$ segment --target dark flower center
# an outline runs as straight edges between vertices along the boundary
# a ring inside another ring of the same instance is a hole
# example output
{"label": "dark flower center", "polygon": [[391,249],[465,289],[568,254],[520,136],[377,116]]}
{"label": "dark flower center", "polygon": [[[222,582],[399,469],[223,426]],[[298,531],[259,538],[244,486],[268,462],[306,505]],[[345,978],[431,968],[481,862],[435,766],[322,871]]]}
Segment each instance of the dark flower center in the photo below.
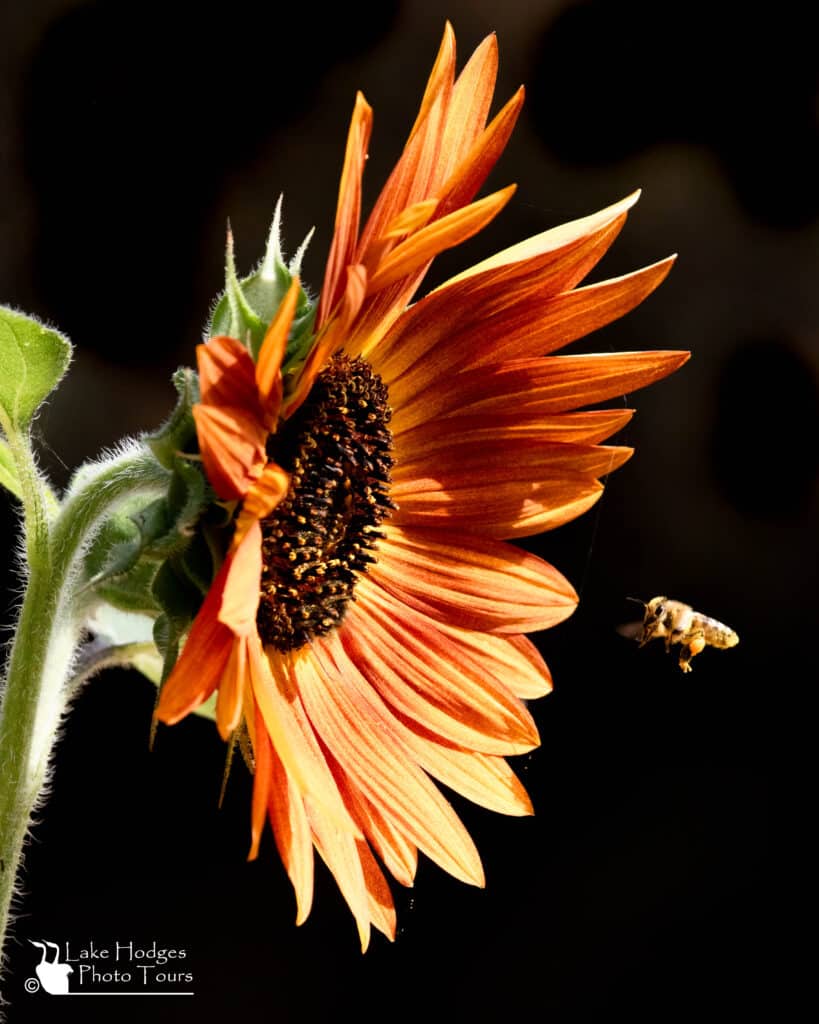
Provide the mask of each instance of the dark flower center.
{"label": "dark flower center", "polygon": [[284,652],[298,648],[317,635],[325,635],[341,623],[359,575],[375,560],[374,549],[382,535],[378,527],[394,506],[389,497],[392,436],[388,426],[391,415],[386,386],[365,361],[340,355],[333,358],[314,383],[307,401],[268,442],[269,456],[293,475],[288,495],[262,523],[263,570],[257,624],[262,641]]}

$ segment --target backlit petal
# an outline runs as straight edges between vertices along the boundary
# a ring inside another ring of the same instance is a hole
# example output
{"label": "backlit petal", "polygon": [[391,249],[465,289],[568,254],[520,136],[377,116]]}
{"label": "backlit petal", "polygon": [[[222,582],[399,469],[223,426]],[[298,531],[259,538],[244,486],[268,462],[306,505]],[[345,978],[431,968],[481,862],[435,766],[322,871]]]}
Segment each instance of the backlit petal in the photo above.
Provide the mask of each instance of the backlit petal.
{"label": "backlit petal", "polygon": [[383,527],[387,539],[380,545],[378,561],[371,571],[372,578],[393,595],[415,609],[433,617],[468,629],[513,634],[549,628],[569,616],[577,605],[577,595],[566,579],[542,559],[510,545],[474,536],[421,529],[403,530],[396,526]]}
{"label": "backlit petal", "polygon": [[466,882],[482,886],[484,879],[477,850],[449,804],[407,751],[389,710],[368,685],[337,640],[316,644],[316,661],[322,671],[312,676],[306,672],[300,679],[305,706],[324,744],[358,790],[377,808],[415,845],[448,872]]}
{"label": "backlit petal", "polygon": [[527,709],[496,678],[490,644],[485,657],[478,657],[454,636],[443,632],[433,621],[407,607],[369,580],[361,579],[359,602],[351,607],[339,633],[350,658],[389,706],[407,716],[426,723],[429,728],[453,744],[494,754],[524,753],[537,745],[537,729]]}

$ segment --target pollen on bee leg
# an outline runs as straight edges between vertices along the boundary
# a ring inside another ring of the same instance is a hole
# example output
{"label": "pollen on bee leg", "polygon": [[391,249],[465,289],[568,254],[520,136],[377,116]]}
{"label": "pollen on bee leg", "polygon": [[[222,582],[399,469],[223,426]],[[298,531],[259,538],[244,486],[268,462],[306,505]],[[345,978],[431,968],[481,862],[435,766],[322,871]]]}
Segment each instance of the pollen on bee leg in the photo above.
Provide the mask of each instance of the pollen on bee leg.
{"label": "pollen on bee leg", "polygon": [[693,670],[690,661],[706,647],[706,641],[703,635],[699,634],[694,637],[681,647],[679,659],[679,666],[683,672],[687,673]]}

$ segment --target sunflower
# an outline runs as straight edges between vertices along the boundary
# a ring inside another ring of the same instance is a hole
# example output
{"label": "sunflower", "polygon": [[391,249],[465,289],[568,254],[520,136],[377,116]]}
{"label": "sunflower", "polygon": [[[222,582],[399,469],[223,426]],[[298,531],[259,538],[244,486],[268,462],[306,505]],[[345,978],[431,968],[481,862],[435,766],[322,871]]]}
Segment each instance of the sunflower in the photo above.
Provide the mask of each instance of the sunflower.
{"label": "sunflower", "polygon": [[294,278],[254,359],[241,339],[218,335],[196,349],[202,397],[194,412],[203,466],[216,496],[236,509],[231,544],[158,701],[157,718],[174,724],[217,691],[216,721],[223,739],[247,731],[254,763],[250,856],[255,858],[266,819],[295,890],[298,924],[311,910],[315,848],[329,868],[353,914],[364,950],[373,926],[393,939],[396,911],[381,865],[402,885],[412,885],[419,850],[465,883],[484,882],[477,848],[433,779],[482,806],[514,816],[533,813],[528,796],[504,759],[537,746],[537,729],[525,702],[551,690],[549,669],[525,634],[550,627],[570,615],[578,599],[571,585],[548,563],[508,543],[572,520],[595,503],[603,488],[598,479],[625,462],[632,450],[599,444],[623,426],[632,411],[582,408],[648,384],[682,365],[687,352],[555,356],[547,354],[628,312],[664,280],[672,260],[591,286],[577,287],[618,234],[636,195],[594,215],[532,237],[455,277],[410,306],[434,256],[475,234],[504,207],[513,187],[473,200],[508,139],[523,102],[522,88],[488,124],[498,58],[495,37],[485,39],[456,79],[454,35],[448,24],[413,130],[364,227],[360,229],[361,182],[372,123],[371,107],[358,94],[346,146],[334,232],[318,308],[313,345],[297,379],[286,388],[281,370],[300,285]]}

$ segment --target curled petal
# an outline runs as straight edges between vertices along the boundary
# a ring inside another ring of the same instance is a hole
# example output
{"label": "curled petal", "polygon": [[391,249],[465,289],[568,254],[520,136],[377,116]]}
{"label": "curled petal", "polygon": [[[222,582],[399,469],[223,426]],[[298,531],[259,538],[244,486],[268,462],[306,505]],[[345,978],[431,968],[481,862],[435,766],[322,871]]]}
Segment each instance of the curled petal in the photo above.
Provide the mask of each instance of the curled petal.
{"label": "curled petal", "polygon": [[255,412],[258,407],[254,363],[246,347],[237,339],[227,336],[217,336],[196,348],[201,402],[206,405],[213,405],[240,408]]}
{"label": "curled petal", "polygon": [[201,456],[209,482],[218,496],[226,501],[242,498],[253,482],[263,470],[267,460],[266,451],[267,431],[257,415],[239,407],[197,404],[193,410]]}

